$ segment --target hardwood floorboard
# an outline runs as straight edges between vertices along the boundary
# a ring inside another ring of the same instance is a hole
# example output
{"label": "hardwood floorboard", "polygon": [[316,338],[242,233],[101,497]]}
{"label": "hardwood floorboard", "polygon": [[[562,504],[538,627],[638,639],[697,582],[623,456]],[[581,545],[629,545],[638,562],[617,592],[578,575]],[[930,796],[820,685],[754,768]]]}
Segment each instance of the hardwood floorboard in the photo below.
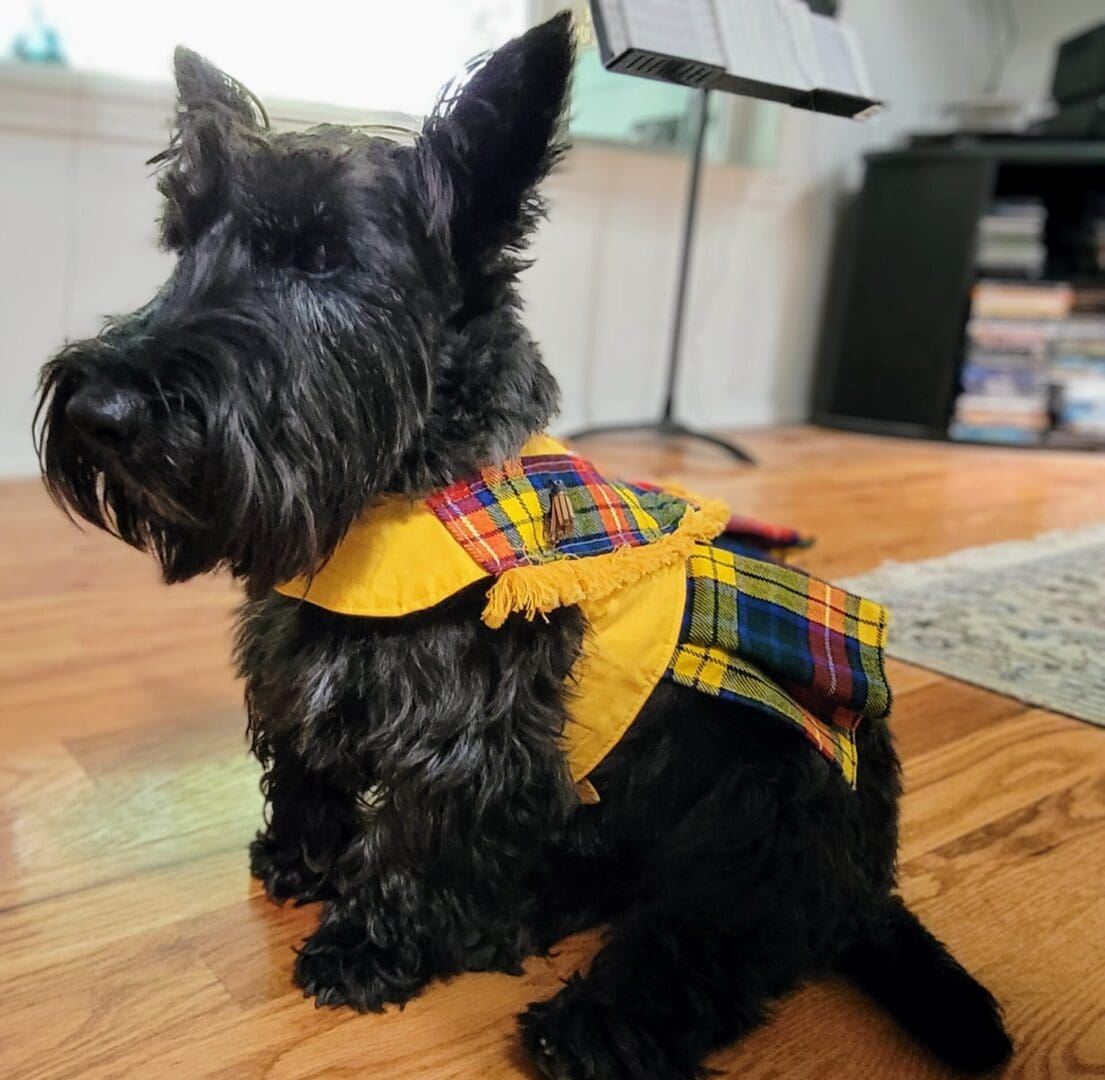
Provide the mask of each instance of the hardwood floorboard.
{"label": "hardwood floorboard", "polygon": [[893,700],[894,731],[897,748],[903,759],[910,760],[924,751],[930,751],[974,732],[980,732],[999,722],[1024,712],[1024,705],[1014,699],[977,687],[951,681],[938,676],[914,686],[904,679],[896,679],[896,671],[888,668],[888,676],[895,689]]}
{"label": "hardwood floorboard", "polygon": [[903,860],[943,844],[1088,777],[1105,774],[1105,732],[1084,723],[1072,728],[1070,720],[1037,710],[1031,710],[904,761],[905,797],[903,801],[901,852]]}
{"label": "hardwood floorboard", "polygon": [[[572,937],[552,957],[529,961],[523,977],[471,974],[434,987],[404,1010],[364,1017],[312,1007],[289,982],[294,949],[317,919],[317,907],[271,906],[248,875],[244,849],[259,820],[258,768],[246,754],[240,693],[228,659],[235,586],[219,577],[165,590],[147,558],[108,538],[70,526],[33,481],[0,485],[0,947],[0,1076],[7,1078],[330,1077],[534,1079],[520,1054],[512,1017],[530,1001],[547,996],[597,948],[595,934]],[[1001,997],[1019,1050],[1006,1075],[1025,1079],[1105,1076],[1105,732],[903,663],[890,662],[897,704],[892,722],[905,765],[902,888],[911,905]],[[1105,458],[997,451],[793,428],[743,434],[760,467],[740,468],[700,446],[668,447],[628,437],[597,440],[586,449],[611,472],[638,477],[673,477],[696,489],[723,496],[742,512],[795,526],[818,539],[801,561],[816,574],[839,576],[862,572],[886,558],[908,559],[1105,519]],[[780,1002],[770,1023],[710,1061],[721,1075],[756,1080],[946,1078],[949,1074],[851,986],[831,979],[811,985]]]}

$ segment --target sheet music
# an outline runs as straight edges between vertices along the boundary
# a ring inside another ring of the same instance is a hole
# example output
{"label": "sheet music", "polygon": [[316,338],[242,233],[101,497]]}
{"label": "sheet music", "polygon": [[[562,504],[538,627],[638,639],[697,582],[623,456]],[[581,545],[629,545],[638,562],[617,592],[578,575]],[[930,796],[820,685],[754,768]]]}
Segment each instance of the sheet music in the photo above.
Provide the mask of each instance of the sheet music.
{"label": "sheet music", "polygon": [[857,39],[853,31],[830,17],[810,13],[812,38],[815,43],[821,67],[821,79],[820,86],[862,97],[872,96],[863,65]]}
{"label": "sheet music", "polygon": [[861,42],[859,35],[854,28],[846,24],[840,23],[837,27],[838,32],[842,35],[852,62],[852,67],[855,77],[856,83],[860,88],[860,95],[871,99],[875,98],[875,91],[868,72]]}
{"label": "sheet music", "polygon": [[629,43],[629,36],[626,28],[621,0],[594,0],[595,5],[600,9],[607,45],[612,55],[616,56],[625,51]]}
{"label": "sheet music", "polygon": [[810,89],[824,86],[823,75],[823,67],[808,5],[802,0],[774,0],[784,5],[791,33],[789,43],[791,47],[796,79],[795,85],[804,89]]}
{"label": "sheet music", "polygon": [[848,27],[827,16],[813,14],[805,0],[594,0],[602,15],[606,46],[613,58],[629,50],[679,57],[723,68],[732,76],[799,93],[822,90],[868,99],[873,97],[857,35]]}
{"label": "sheet music", "polygon": [[[733,75],[766,83],[808,90],[813,88],[808,72],[801,71],[793,38],[796,14],[789,10],[788,3],[777,0],[713,0],[726,56],[725,67]],[[807,44],[805,54],[810,55],[813,45]],[[803,6],[808,17],[808,8],[793,0],[796,6]]]}
{"label": "sheet music", "polygon": [[711,0],[600,0],[608,32],[612,31],[609,11],[616,7],[615,24],[620,20],[626,31],[628,44],[638,49],[724,66],[725,59]]}

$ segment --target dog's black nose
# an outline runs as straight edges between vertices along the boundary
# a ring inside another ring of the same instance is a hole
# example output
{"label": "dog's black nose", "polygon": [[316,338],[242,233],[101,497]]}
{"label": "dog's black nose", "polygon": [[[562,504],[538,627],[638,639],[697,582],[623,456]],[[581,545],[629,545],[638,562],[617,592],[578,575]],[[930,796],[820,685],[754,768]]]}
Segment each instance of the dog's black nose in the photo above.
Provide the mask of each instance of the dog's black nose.
{"label": "dog's black nose", "polygon": [[140,396],[130,391],[92,384],[79,389],[68,402],[65,410],[67,419],[88,438],[102,445],[113,448],[122,448],[130,443],[138,431],[145,411],[144,402]]}

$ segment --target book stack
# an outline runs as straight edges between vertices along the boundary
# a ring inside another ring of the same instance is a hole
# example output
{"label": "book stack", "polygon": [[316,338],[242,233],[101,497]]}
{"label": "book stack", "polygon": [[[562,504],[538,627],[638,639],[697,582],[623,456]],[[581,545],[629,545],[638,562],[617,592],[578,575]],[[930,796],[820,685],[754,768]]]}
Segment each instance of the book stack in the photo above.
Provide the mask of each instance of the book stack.
{"label": "book stack", "polygon": [[1095,324],[1088,321],[1081,323],[1077,336],[1058,337],[1052,346],[1049,367],[1049,379],[1054,427],[1048,439],[1049,443],[1072,445],[1105,445],[1105,319]]}
{"label": "book stack", "polygon": [[961,388],[949,434],[956,439],[1012,444],[1038,444],[1051,425],[1048,364],[1055,326],[1069,318],[1073,304],[1073,290],[1066,284],[1033,284],[981,280],[972,290],[971,315],[967,329],[967,351],[961,371]]}
{"label": "book stack", "polygon": [[1065,282],[1036,283],[982,280],[973,288],[966,351],[950,435],[961,440],[1013,444],[1100,445],[1105,443],[1105,288],[1098,286],[1079,287]]}
{"label": "book stack", "polygon": [[1043,236],[1046,217],[1044,204],[1038,199],[1027,198],[1014,200],[1006,199],[995,202],[980,220],[975,261],[980,274],[995,276],[1039,277],[1044,272],[1047,254]]}
{"label": "book stack", "polygon": [[[1072,311],[1077,314],[1085,314],[1099,316],[1105,316],[1105,283],[1092,285],[1080,285],[1075,288],[1072,307]],[[1105,262],[1101,266],[1105,272]]]}
{"label": "book stack", "polygon": [[980,280],[974,287],[971,296],[971,316],[981,319],[1041,320],[1062,320],[1071,316],[1075,303],[1075,289],[1067,282],[1027,283]]}

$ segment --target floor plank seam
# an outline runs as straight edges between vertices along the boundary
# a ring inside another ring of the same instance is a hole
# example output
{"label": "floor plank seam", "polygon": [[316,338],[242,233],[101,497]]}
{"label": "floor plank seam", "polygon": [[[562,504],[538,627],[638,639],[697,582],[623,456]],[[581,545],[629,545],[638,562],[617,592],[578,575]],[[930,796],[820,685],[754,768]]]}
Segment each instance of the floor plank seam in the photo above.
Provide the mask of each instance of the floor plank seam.
{"label": "floor plank seam", "polygon": [[140,882],[143,877],[191,865],[204,860],[241,851],[244,865],[248,857],[248,845],[236,844],[232,846],[213,849],[197,854],[192,857],[143,866],[138,870],[99,880],[72,889],[49,894],[26,901],[0,907],[0,918],[7,915],[29,910],[41,905],[56,901],[69,899],[98,889],[122,884],[128,881]]}

